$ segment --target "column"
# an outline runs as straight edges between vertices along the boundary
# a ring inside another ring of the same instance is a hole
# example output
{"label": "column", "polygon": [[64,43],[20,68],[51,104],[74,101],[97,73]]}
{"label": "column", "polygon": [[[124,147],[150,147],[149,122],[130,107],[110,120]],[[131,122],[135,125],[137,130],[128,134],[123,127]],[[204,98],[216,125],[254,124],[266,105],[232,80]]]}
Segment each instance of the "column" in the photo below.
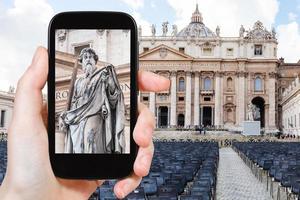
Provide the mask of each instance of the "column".
{"label": "column", "polygon": [[[158,116],[156,116],[155,105],[155,93],[154,92],[150,92],[149,95],[149,108],[152,113],[153,113],[155,118],[158,118]],[[156,128],[158,124],[156,122]]]}
{"label": "column", "polygon": [[275,119],[276,115],[275,100],[276,96],[275,95],[275,79],[276,73],[274,72],[272,72],[268,74],[269,76],[268,85],[269,103],[269,129],[276,129]]}
{"label": "column", "polygon": [[170,97],[171,103],[171,116],[170,121],[171,119],[170,123],[171,127],[173,127],[177,125],[176,118],[176,102],[177,98],[176,83],[177,85],[176,76],[176,71],[172,71],[171,74],[171,99]]}
{"label": "column", "polygon": [[264,125],[267,130],[269,127],[269,104],[265,104],[264,109],[265,107],[265,124]]}
{"label": "column", "polygon": [[222,127],[224,123],[224,106],[223,108],[224,102],[224,94],[223,96],[224,86],[223,73],[221,73],[220,76],[220,118],[219,125]]}
{"label": "column", "polygon": [[170,128],[170,106],[168,106],[168,128]]}
{"label": "column", "polygon": [[159,125],[159,120],[158,122],[159,118],[159,107],[156,107],[156,127],[160,126]]}
{"label": "column", "polygon": [[238,108],[237,117],[237,121],[239,126],[242,126],[243,121],[245,121],[245,105],[246,107],[245,100],[245,88],[246,84],[245,79],[246,73],[244,71],[240,71],[239,73],[238,71],[238,83],[237,100],[237,110]]}
{"label": "column", "polygon": [[246,74],[245,72],[241,72],[239,78],[239,95],[238,97],[240,102],[239,107],[240,111],[239,112],[239,116],[240,114],[239,119],[240,124],[241,126],[244,120],[245,122],[245,108],[246,110],[245,105],[245,78]]}
{"label": "column", "polygon": [[192,72],[188,71],[186,73],[186,92],[185,97],[186,95],[185,100],[185,127],[187,127],[191,125],[191,102],[192,104],[191,99],[191,73]]}
{"label": "column", "polygon": [[200,120],[200,124],[203,125],[203,106],[201,106],[200,115],[201,116]]}
{"label": "column", "polygon": [[149,108],[151,112],[155,115],[155,92],[150,92],[149,97]]}
{"label": "column", "polygon": [[194,94],[194,124],[195,126],[200,124],[199,121],[199,110],[200,112],[199,108],[200,108],[199,102],[200,104],[199,97],[199,72],[195,72],[195,77]]}
{"label": "column", "polygon": [[211,107],[212,111],[212,115],[211,118],[212,124],[211,122],[212,126],[216,125],[214,123],[214,107]]}
{"label": "column", "polygon": [[220,121],[221,105],[221,80],[220,76],[221,76],[220,72],[216,72],[215,77],[215,105],[214,116],[215,120],[214,118],[215,123],[214,124],[215,126],[219,126],[220,125]]}

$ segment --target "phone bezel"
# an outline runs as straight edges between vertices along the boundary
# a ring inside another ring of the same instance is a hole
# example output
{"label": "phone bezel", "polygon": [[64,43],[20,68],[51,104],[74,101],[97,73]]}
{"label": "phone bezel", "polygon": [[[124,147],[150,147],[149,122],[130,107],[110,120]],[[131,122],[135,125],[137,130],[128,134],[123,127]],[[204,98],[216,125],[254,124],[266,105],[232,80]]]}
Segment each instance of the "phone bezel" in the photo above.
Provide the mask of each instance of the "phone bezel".
{"label": "phone bezel", "polygon": [[[133,139],[133,131],[137,118],[137,96],[138,88],[137,81],[138,59],[137,32],[137,27],[133,18],[128,14],[120,12],[81,11],[79,12],[65,12],[55,15],[50,22],[48,30],[48,44],[49,62],[48,85],[48,129],[49,147],[50,161],[55,175],[62,178],[73,179],[102,179],[121,178],[130,174],[133,170],[133,165],[137,152],[137,146]],[[130,154],[59,154],[55,153],[55,66],[55,40],[55,29],[130,29]]]}

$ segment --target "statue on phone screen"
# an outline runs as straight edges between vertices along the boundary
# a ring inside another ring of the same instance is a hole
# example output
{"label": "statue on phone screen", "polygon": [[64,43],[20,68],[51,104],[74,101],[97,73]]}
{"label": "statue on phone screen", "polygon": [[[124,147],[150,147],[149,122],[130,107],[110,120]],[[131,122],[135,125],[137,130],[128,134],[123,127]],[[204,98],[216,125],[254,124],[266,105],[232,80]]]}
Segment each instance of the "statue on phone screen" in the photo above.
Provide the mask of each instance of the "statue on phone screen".
{"label": "statue on phone screen", "polygon": [[125,128],[125,112],[124,97],[117,78],[114,66],[113,65],[109,65],[100,69],[96,67],[98,56],[92,48],[84,48],[79,55],[79,61],[82,66],[83,74],[78,76],[75,81],[73,91],[70,97],[70,101],[69,110],[64,111],[60,116],[60,128],[66,132],[65,143],[65,153],[124,153],[125,149],[124,126]]}

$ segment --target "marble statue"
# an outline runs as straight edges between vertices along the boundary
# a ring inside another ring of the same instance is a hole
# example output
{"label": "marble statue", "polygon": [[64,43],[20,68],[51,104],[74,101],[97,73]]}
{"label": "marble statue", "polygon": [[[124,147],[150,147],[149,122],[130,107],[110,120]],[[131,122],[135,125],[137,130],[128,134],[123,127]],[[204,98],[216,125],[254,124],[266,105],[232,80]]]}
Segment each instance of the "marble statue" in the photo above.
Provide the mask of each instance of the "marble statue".
{"label": "marble statue", "polygon": [[245,29],[242,24],[239,31],[239,36],[242,37],[244,37]]}
{"label": "marble statue", "polygon": [[152,24],[151,27],[151,31],[153,38],[155,36],[156,32],[156,28],[154,24]]}
{"label": "marble statue", "polygon": [[9,86],[9,93],[14,93],[15,91],[15,87],[13,86]]}
{"label": "marble statue", "polygon": [[220,37],[220,27],[218,25],[216,28],[216,33],[217,37]]}
{"label": "marble statue", "polygon": [[178,33],[178,29],[176,24],[172,25],[173,30],[171,35],[174,37],[176,37],[177,33]]}
{"label": "marble statue", "polygon": [[168,24],[170,24],[166,21],[167,22],[163,22],[162,25],[162,30],[163,34],[161,35],[166,36],[167,35],[168,29]]}
{"label": "marble statue", "polygon": [[275,40],[276,36],[276,31],[274,27],[273,26],[271,33],[272,33],[272,36]]}
{"label": "marble statue", "polygon": [[95,66],[98,60],[98,56],[92,48],[84,48],[79,55],[79,61],[82,65],[83,75],[78,76],[75,82],[73,93],[71,96],[70,110],[64,111],[60,116],[59,123],[60,129],[66,131],[65,144],[65,153],[124,153],[125,149],[124,126],[125,128],[125,114],[124,97],[117,78],[114,66],[110,65],[99,69]]}
{"label": "marble statue", "polygon": [[252,103],[250,103],[248,104],[247,115],[247,120],[250,121],[259,120],[260,118],[260,110],[257,106]]}
{"label": "marble statue", "polygon": [[61,42],[65,41],[67,33],[68,32],[64,29],[60,29],[58,32],[58,40]]}
{"label": "marble statue", "polygon": [[250,121],[254,121],[253,114],[253,110],[252,105],[253,105],[251,102],[249,105],[248,103],[247,116],[247,120]]}

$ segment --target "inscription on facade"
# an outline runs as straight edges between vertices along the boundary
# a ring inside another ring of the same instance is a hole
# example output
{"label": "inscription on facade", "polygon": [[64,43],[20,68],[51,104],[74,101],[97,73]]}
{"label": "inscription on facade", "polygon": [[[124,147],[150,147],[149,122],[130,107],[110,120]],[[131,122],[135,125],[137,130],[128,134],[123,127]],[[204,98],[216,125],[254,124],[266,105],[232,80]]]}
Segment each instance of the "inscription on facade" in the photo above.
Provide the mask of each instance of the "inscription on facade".
{"label": "inscription on facade", "polygon": [[[55,99],[56,101],[67,100],[69,93],[69,91],[67,90],[58,90],[60,91],[56,91],[55,95]],[[120,84],[120,87],[123,92],[123,93],[127,93],[130,92],[130,85],[126,83],[122,83],[124,84]]]}

